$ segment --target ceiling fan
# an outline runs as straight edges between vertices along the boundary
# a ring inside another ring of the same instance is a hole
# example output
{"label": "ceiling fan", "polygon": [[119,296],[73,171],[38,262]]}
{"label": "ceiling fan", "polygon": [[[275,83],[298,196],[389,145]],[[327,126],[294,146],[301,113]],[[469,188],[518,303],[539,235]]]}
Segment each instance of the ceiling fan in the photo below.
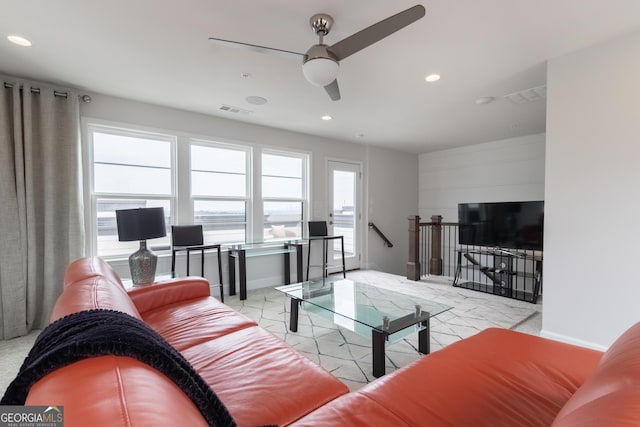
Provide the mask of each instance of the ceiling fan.
{"label": "ceiling fan", "polygon": [[246,43],[210,37],[209,41],[222,45],[245,48],[262,53],[278,54],[290,57],[302,58],[303,75],[311,84],[324,87],[330,98],[334,101],[340,100],[340,93],[336,77],[338,72],[340,61],[361,50],[377,42],[416,21],[425,15],[425,8],[421,5],[417,5],[410,8],[370,26],[330,46],[323,43],[323,39],[329,32],[334,22],[332,17],[323,13],[313,15],[310,19],[310,24],[314,32],[319,38],[319,43],[314,45],[305,53],[301,53]]}

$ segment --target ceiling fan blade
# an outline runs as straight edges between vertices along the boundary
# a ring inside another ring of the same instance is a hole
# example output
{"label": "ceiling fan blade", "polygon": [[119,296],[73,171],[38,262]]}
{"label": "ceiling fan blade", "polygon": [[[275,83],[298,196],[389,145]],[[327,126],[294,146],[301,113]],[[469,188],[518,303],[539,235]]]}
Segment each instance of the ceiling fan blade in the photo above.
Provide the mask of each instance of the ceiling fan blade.
{"label": "ceiling fan blade", "polygon": [[404,11],[385,19],[362,30],[336,43],[328,48],[333,53],[337,56],[339,61],[375,43],[425,16],[425,8],[421,5],[416,5]]}
{"label": "ceiling fan blade", "polygon": [[222,39],[211,37],[209,37],[209,41],[216,44],[229,47],[240,48],[244,48],[256,52],[268,54],[274,54],[284,56],[291,58],[292,57],[299,58],[304,57],[304,54],[280,49],[273,48],[257,45]]}
{"label": "ceiling fan blade", "polygon": [[334,101],[337,101],[341,99],[340,93],[337,80],[336,78],[333,82],[328,85],[324,86],[325,89],[330,98]]}

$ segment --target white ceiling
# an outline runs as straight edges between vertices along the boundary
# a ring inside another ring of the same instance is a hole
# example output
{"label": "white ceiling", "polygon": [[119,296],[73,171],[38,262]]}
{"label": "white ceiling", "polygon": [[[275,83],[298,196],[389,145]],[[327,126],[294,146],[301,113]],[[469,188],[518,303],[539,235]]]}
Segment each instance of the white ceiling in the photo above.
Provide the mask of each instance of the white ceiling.
{"label": "white ceiling", "polygon": [[[304,53],[317,39],[309,27],[309,17],[322,11],[332,15],[336,23],[325,41],[329,45],[387,17],[416,4],[417,0],[329,0],[325,1],[261,0],[190,0],[186,1],[128,0],[14,0],[0,4],[0,72],[116,96],[342,140],[384,146],[418,153],[535,133],[545,131],[545,100],[516,105],[502,97],[510,93],[545,84],[547,60],[623,34],[640,30],[640,0],[422,0],[427,15],[415,23],[342,61],[338,78],[342,99],[333,103],[323,89],[306,83],[299,63],[288,58],[215,45],[206,40],[211,36]],[[17,34],[32,40],[33,46],[25,49],[7,42],[6,35]],[[245,115],[220,111],[223,104],[252,111]],[[250,105],[245,98],[252,95],[267,98],[266,105]],[[428,84],[423,78],[430,73],[442,74],[440,82]],[[496,102],[476,106],[476,98],[494,95]],[[326,123],[319,118],[327,113],[335,119]]]}

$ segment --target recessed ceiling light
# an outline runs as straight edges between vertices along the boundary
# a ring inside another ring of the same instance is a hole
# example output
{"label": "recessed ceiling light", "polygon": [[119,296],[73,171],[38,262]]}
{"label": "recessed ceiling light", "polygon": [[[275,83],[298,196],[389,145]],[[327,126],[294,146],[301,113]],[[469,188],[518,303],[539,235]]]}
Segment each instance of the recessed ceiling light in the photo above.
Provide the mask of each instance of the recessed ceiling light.
{"label": "recessed ceiling light", "polygon": [[494,101],[495,99],[495,97],[489,96],[485,97],[482,97],[475,100],[475,103],[478,105],[483,105],[488,104]]}
{"label": "recessed ceiling light", "polygon": [[427,76],[426,75],[425,80],[428,82],[435,82],[437,81],[442,77],[438,74],[431,74]]}
{"label": "recessed ceiling light", "polygon": [[258,105],[262,105],[267,103],[267,99],[259,96],[248,96],[246,99],[247,102],[251,104]]}
{"label": "recessed ceiling light", "polygon": [[325,115],[320,118],[324,121],[327,121],[332,120],[332,116],[328,115]]}
{"label": "recessed ceiling light", "polygon": [[28,40],[22,37],[14,35],[11,35],[6,38],[13,43],[21,46],[28,47],[32,45],[32,43]]}

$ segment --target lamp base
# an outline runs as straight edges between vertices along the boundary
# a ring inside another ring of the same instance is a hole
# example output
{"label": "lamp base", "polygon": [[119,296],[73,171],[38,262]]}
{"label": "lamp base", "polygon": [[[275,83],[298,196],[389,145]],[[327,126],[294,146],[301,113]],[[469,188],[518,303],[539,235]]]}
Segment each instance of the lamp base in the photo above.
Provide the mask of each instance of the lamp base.
{"label": "lamp base", "polygon": [[133,285],[139,285],[153,283],[155,280],[155,275],[157,263],[157,257],[151,250],[147,249],[146,241],[140,241],[140,249],[129,256],[129,264]]}

